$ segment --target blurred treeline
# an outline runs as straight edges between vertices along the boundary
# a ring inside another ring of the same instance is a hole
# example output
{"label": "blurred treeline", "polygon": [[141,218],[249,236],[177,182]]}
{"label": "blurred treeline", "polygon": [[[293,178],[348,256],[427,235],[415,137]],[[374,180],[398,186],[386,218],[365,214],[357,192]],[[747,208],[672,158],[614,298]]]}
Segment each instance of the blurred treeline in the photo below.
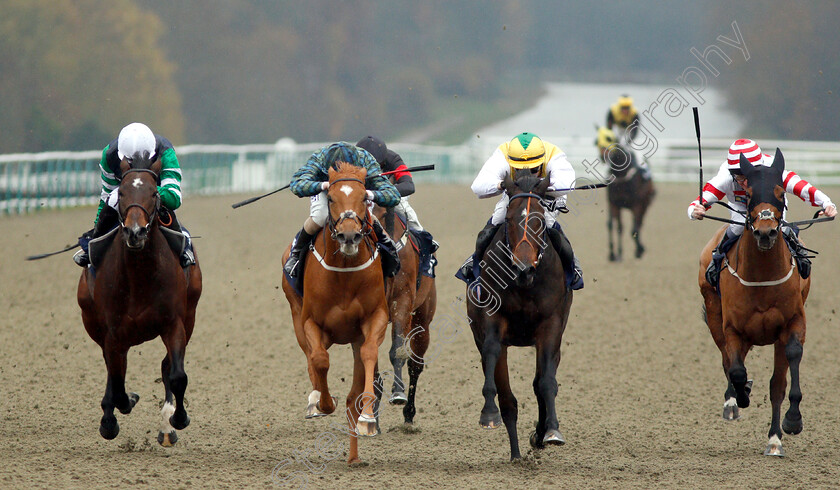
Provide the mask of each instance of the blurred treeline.
{"label": "blurred treeline", "polygon": [[102,148],[128,122],[141,120],[176,143],[269,143],[286,136],[301,141],[352,139],[372,132],[391,140],[421,129],[441,132],[484,122],[528,107],[543,82],[552,80],[673,83],[687,65],[697,64],[688,48],[702,49],[722,34],[732,37],[731,21],[737,20],[752,59],[736,58],[710,85],[725,89],[733,106],[758,129],[750,135],[835,140],[840,134],[840,107],[833,84],[840,78],[840,36],[835,34],[840,2],[787,2],[780,0],[723,4],[710,0],[680,1],[435,0],[429,1],[385,0],[0,0],[0,153]]}

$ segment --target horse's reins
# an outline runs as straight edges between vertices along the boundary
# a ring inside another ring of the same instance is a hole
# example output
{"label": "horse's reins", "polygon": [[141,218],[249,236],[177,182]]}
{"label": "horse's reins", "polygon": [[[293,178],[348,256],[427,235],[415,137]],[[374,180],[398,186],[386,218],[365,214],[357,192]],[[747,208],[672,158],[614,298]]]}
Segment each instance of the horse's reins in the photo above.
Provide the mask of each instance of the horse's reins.
{"label": "horse's reins", "polygon": [[[126,214],[131,209],[135,207],[139,208],[143,211],[147,218],[147,223],[144,228],[149,231],[160,206],[160,196],[159,192],[155,192],[155,204],[154,208],[150,213],[143,205],[136,203],[129,204],[125,209]],[[140,172],[149,173],[153,175],[158,182],[159,178],[158,174],[149,169],[141,168],[132,168],[124,172],[119,181],[121,181],[127,174],[134,172]],[[118,206],[117,210],[121,227],[125,227],[125,220],[126,218]]]}
{"label": "horse's reins", "polygon": [[519,198],[527,198],[525,222],[523,236],[514,246],[511,254],[515,256],[517,248],[524,242],[527,243],[535,250],[540,250],[534,265],[536,265],[540,260],[543,254],[543,247],[535,247],[528,237],[528,228],[527,226],[528,220],[531,214],[531,205],[532,199],[537,199],[538,201],[542,199],[542,197],[536,194],[530,193],[519,193],[509,197],[509,202]]}

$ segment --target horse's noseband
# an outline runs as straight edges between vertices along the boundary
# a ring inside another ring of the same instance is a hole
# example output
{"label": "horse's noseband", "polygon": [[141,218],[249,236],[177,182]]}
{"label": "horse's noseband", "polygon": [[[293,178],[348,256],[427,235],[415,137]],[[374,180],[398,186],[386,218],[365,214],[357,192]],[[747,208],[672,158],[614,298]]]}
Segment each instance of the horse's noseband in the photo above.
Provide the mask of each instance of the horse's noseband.
{"label": "horse's noseband", "polygon": [[750,216],[748,216],[748,224],[750,229],[753,230],[755,229],[755,222],[759,221],[770,220],[770,221],[777,220],[778,222],[776,228],[778,230],[781,226],[781,219],[776,218],[774,212],[770,209],[766,209],[759,211],[758,216],[754,219]]}

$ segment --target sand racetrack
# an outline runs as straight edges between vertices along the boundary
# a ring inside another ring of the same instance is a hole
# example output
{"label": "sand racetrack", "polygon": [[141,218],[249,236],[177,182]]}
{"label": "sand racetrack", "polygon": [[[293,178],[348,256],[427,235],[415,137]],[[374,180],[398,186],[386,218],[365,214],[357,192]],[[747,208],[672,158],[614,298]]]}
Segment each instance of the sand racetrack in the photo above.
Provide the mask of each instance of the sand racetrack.
{"label": "sand racetrack", "polygon": [[[698,254],[719,224],[687,220],[684,207],[696,194],[696,186],[660,184],[643,232],[648,252],[642,260],[607,263],[604,191],[573,197],[565,226],[586,272],[586,288],[575,295],[557,378],[559,424],[568,444],[534,454],[526,442],[538,414],[533,389],[534,349],[511,349],[513,391],[520,402],[519,427],[524,463],[510,464],[506,431],[482,431],[477,424],[482,401],[479,356],[465,320],[445,336],[433,329],[429,363],[421,377],[415,433],[402,431],[402,410],[384,404],[381,436],[360,441],[360,455],[368,466],[348,468],[341,453],[333,462],[315,454],[316,438],[336,433],[338,447],[346,449],[347,437],[331,428],[338,415],[308,421],[302,418],[310,386],[304,357],[294,339],[288,306],[280,286],[280,254],[306,215],[307,203],[286,192],[234,211],[229,205],[248,196],[188,197],[179,215],[195,235],[204,275],[204,291],[186,361],[188,410],[192,420],[176,447],[165,449],[156,444],[162,385],[155,382],[165,350],[158,339],[129,351],[126,387],[142,396],[131,415],[117,415],[122,432],[111,442],[97,434],[106,375],[100,349],[84,332],[75,296],[80,271],[67,254],[29,263],[24,256],[59,249],[89,227],[94,208],[39,212],[28,216],[0,217],[0,456],[0,487],[273,487],[272,471],[281,461],[298,459],[274,476],[293,484],[329,488],[398,488],[631,487],[836,487],[840,481],[837,450],[840,446],[840,321],[835,311],[840,305],[840,252],[836,247],[840,233],[837,223],[818,225],[802,234],[808,245],[823,253],[814,260],[812,290],[806,306],[809,330],[801,367],[804,433],[783,438],[787,458],[763,458],[770,418],[768,387],[772,366],[772,348],[755,348],[747,359],[748,373],[755,381],[751,404],[739,422],[727,423],[720,418],[725,385],[720,356],[700,316],[701,299],[696,282]],[[421,186],[412,201],[424,224],[440,242],[438,274],[438,316],[463,314],[464,285],[451,276],[470,250],[495,201],[477,201],[465,186]],[[330,349],[332,391],[342,401],[350,384],[351,352],[346,345]],[[813,211],[794,199],[791,218],[807,219]],[[389,337],[380,349],[380,369],[388,369]],[[840,200],[840,188],[824,190]]]}

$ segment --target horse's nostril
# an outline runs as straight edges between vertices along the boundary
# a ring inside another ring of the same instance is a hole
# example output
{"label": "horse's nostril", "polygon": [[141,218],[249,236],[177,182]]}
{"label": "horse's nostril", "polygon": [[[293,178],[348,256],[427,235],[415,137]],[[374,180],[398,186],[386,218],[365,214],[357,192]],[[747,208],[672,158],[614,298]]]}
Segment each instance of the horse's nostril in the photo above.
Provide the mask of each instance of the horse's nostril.
{"label": "horse's nostril", "polygon": [[776,229],[772,229],[768,234],[769,238],[774,239],[777,237],[778,232]]}
{"label": "horse's nostril", "polygon": [[760,239],[761,235],[760,231],[758,230],[753,230],[753,234],[756,240]]}
{"label": "horse's nostril", "polygon": [[360,243],[363,237],[364,236],[360,233],[358,232],[354,234],[353,243],[357,244]]}

